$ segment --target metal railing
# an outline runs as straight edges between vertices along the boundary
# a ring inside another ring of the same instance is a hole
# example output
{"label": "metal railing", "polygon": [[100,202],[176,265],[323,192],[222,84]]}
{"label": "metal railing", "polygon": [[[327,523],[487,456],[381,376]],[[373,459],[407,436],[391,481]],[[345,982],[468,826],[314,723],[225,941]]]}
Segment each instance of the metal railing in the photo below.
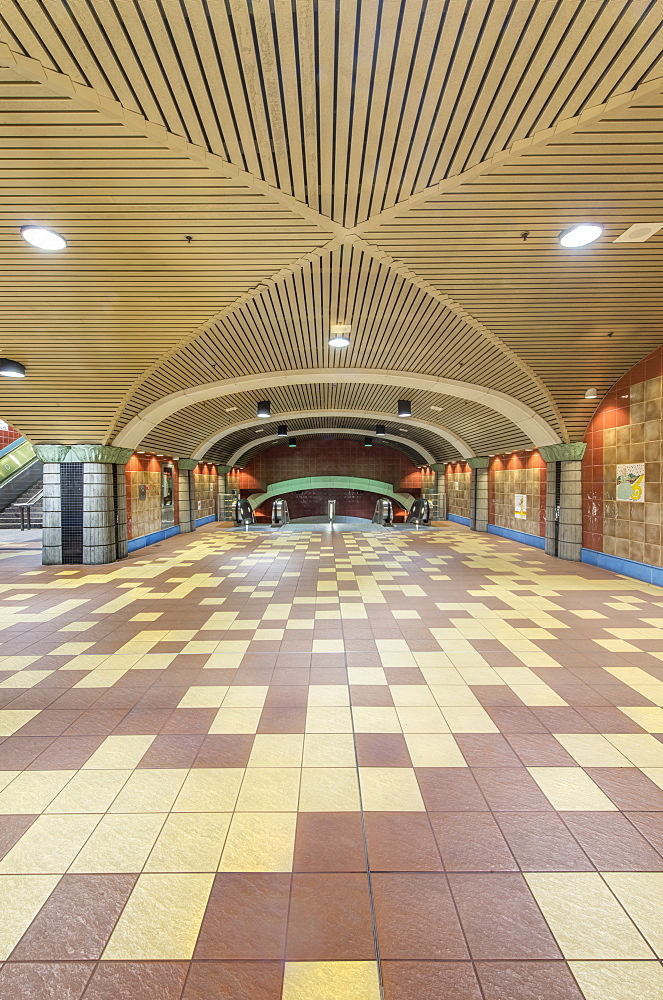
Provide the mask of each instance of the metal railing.
{"label": "metal railing", "polygon": [[43,489],[40,489],[35,495],[28,500],[22,503],[16,503],[11,505],[20,511],[20,530],[31,530],[31,510],[43,497]]}

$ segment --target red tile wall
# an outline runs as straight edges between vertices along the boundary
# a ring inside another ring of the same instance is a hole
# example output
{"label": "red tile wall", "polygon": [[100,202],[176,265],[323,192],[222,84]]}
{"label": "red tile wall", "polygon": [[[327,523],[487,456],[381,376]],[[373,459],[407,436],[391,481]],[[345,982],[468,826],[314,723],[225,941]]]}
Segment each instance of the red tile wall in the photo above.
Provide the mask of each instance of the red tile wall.
{"label": "red tile wall", "polygon": [[[538,472],[538,532],[541,537],[545,537],[546,531],[546,495],[547,465],[538,451],[521,451],[493,456],[490,458],[488,485],[489,493],[488,506],[489,504],[488,519],[489,523],[496,524],[495,515],[495,486],[494,473],[499,470],[534,470]],[[512,524],[501,526],[514,528],[517,530],[528,530],[529,533],[535,533],[530,530],[532,519],[528,511],[528,525],[525,529],[523,524],[517,525],[515,517]]]}
{"label": "red tile wall", "polygon": [[[381,495],[355,490],[333,489],[316,489],[283,494],[288,504],[289,514],[291,519],[316,515],[327,515],[327,500],[336,500],[336,515],[352,516],[372,519],[377,501]],[[273,499],[269,499],[256,510],[256,520],[262,521],[271,520]],[[393,500],[395,520],[404,521],[405,511]]]}
{"label": "red tile wall", "polygon": [[174,468],[173,475],[174,523],[179,525],[178,469],[176,461],[168,456],[158,458],[154,456],[133,454],[125,466],[127,515],[127,536],[129,540],[135,537],[132,531],[132,486],[137,479],[139,483],[144,481],[143,473],[152,472],[160,472],[162,463],[171,463]]}
{"label": "red tile wall", "polygon": [[10,425],[7,430],[0,428],[0,450],[3,449],[23,435]]}

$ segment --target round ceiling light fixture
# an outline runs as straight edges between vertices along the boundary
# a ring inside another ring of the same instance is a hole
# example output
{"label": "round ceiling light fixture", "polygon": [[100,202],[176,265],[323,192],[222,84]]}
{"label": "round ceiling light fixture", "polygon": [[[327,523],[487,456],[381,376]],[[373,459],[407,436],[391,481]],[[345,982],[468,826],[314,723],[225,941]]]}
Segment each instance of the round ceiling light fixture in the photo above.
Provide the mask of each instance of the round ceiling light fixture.
{"label": "round ceiling light fixture", "polygon": [[348,335],[351,331],[351,325],[332,325],[330,328],[330,338],[328,341],[328,346],[336,348],[343,348],[350,345],[350,340]]}
{"label": "round ceiling light fixture", "polygon": [[577,248],[585,246],[593,242],[600,237],[603,231],[603,227],[593,223],[581,223],[567,229],[560,233],[559,241],[562,246],[568,248]]}
{"label": "round ceiling light fixture", "polygon": [[20,379],[26,377],[26,369],[24,365],[16,361],[6,358],[0,358],[0,375],[9,378]]}
{"label": "round ceiling light fixture", "polygon": [[584,398],[589,400],[598,398],[597,388],[591,387],[586,390]]}
{"label": "round ceiling light fixture", "polygon": [[20,233],[27,242],[36,248],[48,251],[58,251],[67,247],[67,240],[60,234],[47,228],[34,225],[26,225],[20,228]]}

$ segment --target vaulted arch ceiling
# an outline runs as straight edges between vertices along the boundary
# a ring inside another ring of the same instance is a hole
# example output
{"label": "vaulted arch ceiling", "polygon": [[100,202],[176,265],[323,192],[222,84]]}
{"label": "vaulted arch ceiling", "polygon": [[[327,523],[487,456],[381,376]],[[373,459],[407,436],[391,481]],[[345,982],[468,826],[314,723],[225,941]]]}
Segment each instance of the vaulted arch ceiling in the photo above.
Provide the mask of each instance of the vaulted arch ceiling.
{"label": "vaulted arch ceiling", "polygon": [[[441,3],[296,0],[179,3],[6,0],[0,7],[1,260],[4,268],[2,352],[29,366],[25,383],[0,386],[1,413],[35,441],[112,441],[138,415],[166,395],[256,372],[336,366],[408,371],[465,381],[516,398],[562,439],[579,438],[594,405],[582,399],[588,384],[602,390],[659,342],[661,234],[641,245],[612,244],[635,221],[654,221],[663,168],[653,153],[663,120],[662,0],[578,0],[574,3],[455,0]],[[560,252],[556,235],[566,224],[591,215],[607,227],[601,242],[581,253]],[[39,221],[66,233],[70,248],[60,256],[40,254],[22,244],[17,229],[26,221]],[[341,357],[326,348],[328,324],[351,322],[353,346]],[[518,446],[517,432],[508,443],[487,409],[481,450]],[[457,397],[458,420],[468,405]]]}
{"label": "vaulted arch ceiling", "polygon": [[[333,418],[316,418],[329,421],[329,426],[322,428],[312,428],[308,422],[306,428],[300,429],[297,425],[305,421],[294,421],[288,424],[288,436],[295,439],[298,444],[310,440],[322,443],[329,440],[339,440],[363,443],[367,435],[375,439],[373,444],[392,448],[402,452],[416,465],[435,463],[435,456],[426,449],[420,442],[408,441],[404,437],[389,433],[379,436],[374,436],[375,428],[369,421],[357,419],[351,429],[332,425]],[[235,449],[223,464],[242,467],[250,463],[255,456],[276,447],[283,447],[286,439],[273,434],[267,428],[266,435],[257,440],[251,440]]]}

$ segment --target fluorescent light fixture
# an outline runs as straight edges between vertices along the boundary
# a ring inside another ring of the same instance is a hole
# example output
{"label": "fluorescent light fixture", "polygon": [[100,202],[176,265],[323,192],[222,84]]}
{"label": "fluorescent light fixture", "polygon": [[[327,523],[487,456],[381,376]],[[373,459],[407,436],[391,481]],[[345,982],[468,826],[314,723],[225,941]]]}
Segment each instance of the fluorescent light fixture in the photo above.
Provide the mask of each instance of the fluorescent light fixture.
{"label": "fluorescent light fixture", "polygon": [[269,400],[264,400],[257,403],[257,417],[262,418],[269,419],[271,416],[271,408]]}
{"label": "fluorescent light fixture", "polygon": [[386,425],[378,424],[376,425],[375,434],[378,436],[384,436],[386,433]]}
{"label": "fluorescent light fixture", "polygon": [[438,412],[442,412],[442,408],[438,406],[434,405],[431,405],[430,409]]}
{"label": "fluorescent light fixture", "polygon": [[350,345],[349,335],[351,331],[351,325],[330,325],[330,338],[327,344],[331,347],[342,348]]}
{"label": "fluorescent light fixture", "polygon": [[282,425],[278,425],[277,436],[284,437],[288,436],[287,425],[283,423]]}
{"label": "fluorescent light fixture", "polygon": [[568,248],[578,248],[590,244],[600,237],[603,231],[603,227],[599,225],[590,223],[582,223],[569,228],[561,233],[559,240],[561,245]]}
{"label": "fluorescent light fixture", "polygon": [[408,400],[398,399],[398,417],[403,418],[411,417],[412,413],[411,402]]}
{"label": "fluorescent light fixture", "polygon": [[0,375],[8,378],[19,379],[24,378],[26,374],[26,370],[25,366],[18,362],[7,358],[0,358]]}
{"label": "fluorescent light fixture", "polygon": [[584,398],[587,399],[594,399],[598,398],[597,388],[591,387],[586,390]]}
{"label": "fluorescent light fixture", "polygon": [[235,406],[228,408],[225,409],[225,412],[229,413],[237,410],[237,407]]}
{"label": "fluorescent light fixture", "polygon": [[64,249],[67,245],[67,242],[63,236],[56,232],[46,228],[33,225],[25,225],[20,230],[21,235],[28,243],[37,248],[48,251],[56,251]]}

